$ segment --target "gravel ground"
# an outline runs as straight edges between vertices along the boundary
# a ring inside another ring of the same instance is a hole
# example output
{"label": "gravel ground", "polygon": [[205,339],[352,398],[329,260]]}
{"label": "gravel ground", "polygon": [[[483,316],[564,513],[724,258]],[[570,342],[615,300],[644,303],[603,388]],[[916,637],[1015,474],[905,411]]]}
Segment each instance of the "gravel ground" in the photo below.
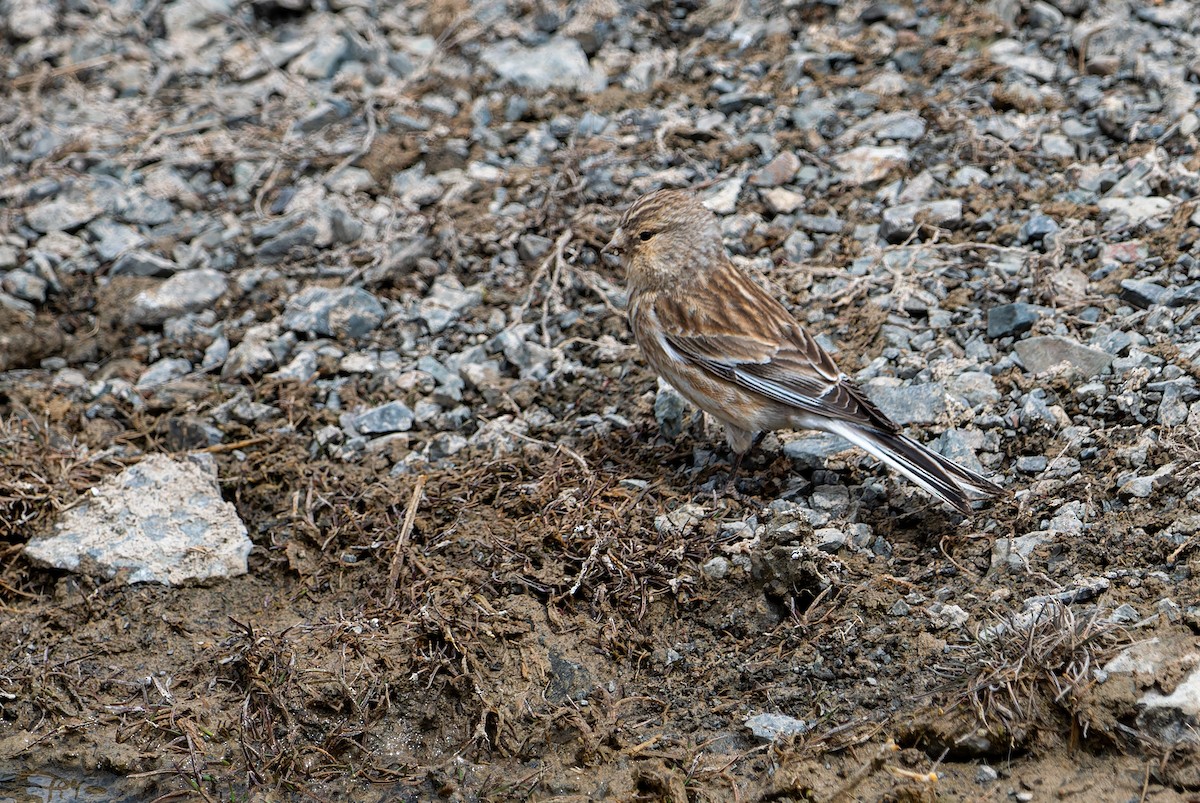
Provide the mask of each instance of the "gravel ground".
{"label": "gravel ground", "polygon": [[[1200,18],[1189,0],[638,3],[609,0],[502,2],[0,0],[0,703],[0,787],[27,788],[33,773],[81,770],[116,794],[478,800],[1192,800],[1200,790],[1200,154]],[[641,193],[660,187],[693,187],[719,216],[730,253],[793,310],[887,414],[920,439],[1011,489],[1012,498],[963,520],[833,437],[800,432],[767,436],[730,495],[724,438],[649,373],[629,340],[620,270],[598,254],[621,210]],[[198,456],[220,485],[202,503],[233,506],[250,562],[225,578],[170,586],[129,582],[129,572],[48,569],[24,544],[53,530],[150,455]]]}

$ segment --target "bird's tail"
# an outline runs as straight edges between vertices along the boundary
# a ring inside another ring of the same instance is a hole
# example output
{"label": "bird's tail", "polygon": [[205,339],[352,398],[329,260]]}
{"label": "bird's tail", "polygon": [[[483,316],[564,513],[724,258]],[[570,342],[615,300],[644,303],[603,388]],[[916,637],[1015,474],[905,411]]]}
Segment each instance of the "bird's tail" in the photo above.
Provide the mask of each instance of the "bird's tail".
{"label": "bird's tail", "polygon": [[965,515],[972,515],[971,502],[975,499],[1005,495],[1006,491],[980,475],[961,466],[902,434],[845,424],[834,429],[836,433],[901,473],[932,494],[953,506]]}

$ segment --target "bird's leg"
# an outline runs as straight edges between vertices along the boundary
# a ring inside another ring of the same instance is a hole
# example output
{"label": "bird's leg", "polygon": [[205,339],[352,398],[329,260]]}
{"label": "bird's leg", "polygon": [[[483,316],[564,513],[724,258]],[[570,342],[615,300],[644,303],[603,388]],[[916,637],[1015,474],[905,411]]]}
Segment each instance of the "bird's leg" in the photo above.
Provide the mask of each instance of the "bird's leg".
{"label": "bird's leg", "polygon": [[763,436],[762,432],[754,433],[749,431],[732,429],[727,426],[727,439],[734,454],[733,462],[727,482],[727,490],[740,497],[741,495],[736,488],[735,481],[744,460],[751,450],[759,443]]}
{"label": "bird's leg", "polygon": [[749,450],[735,453],[734,458],[728,480],[728,486],[732,489],[736,490],[734,483],[743,461]]}

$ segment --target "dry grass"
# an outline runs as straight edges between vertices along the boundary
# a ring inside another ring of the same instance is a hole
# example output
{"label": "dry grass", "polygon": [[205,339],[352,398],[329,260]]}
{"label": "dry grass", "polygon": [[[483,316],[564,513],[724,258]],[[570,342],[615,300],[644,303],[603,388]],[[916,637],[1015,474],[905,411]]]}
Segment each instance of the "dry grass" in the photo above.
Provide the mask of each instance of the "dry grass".
{"label": "dry grass", "polygon": [[[1092,736],[1091,695],[1097,681],[1095,672],[1132,640],[1125,629],[1104,618],[1102,610],[1094,607],[1085,616],[1072,606],[1051,600],[1032,607],[1028,612],[1003,616],[998,623],[979,631],[972,643],[956,649],[953,661],[938,664],[934,670],[946,680],[938,696],[947,698],[947,706],[925,710],[905,740],[924,744],[926,751],[944,750],[949,755],[1006,755],[1023,751],[1057,733],[1073,748]],[[1103,742],[1111,744],[1115,734],[1107,733]]]}

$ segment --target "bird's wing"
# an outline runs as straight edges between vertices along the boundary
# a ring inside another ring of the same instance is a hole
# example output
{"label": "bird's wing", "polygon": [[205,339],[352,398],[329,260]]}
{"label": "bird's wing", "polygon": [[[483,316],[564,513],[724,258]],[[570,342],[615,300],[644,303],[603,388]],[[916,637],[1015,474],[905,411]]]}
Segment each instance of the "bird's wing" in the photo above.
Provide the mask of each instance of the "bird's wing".
{"label": "bird's wing", "polygon": [[715,376],[801,412],[889,432],[899,430],[838,367],[830,355],[794,319],[783,306],[731,264],[705,288],[705,293],[691,293],[684,299],[661,294],[655,301],[655,312],[665,343],[680,356]]}

